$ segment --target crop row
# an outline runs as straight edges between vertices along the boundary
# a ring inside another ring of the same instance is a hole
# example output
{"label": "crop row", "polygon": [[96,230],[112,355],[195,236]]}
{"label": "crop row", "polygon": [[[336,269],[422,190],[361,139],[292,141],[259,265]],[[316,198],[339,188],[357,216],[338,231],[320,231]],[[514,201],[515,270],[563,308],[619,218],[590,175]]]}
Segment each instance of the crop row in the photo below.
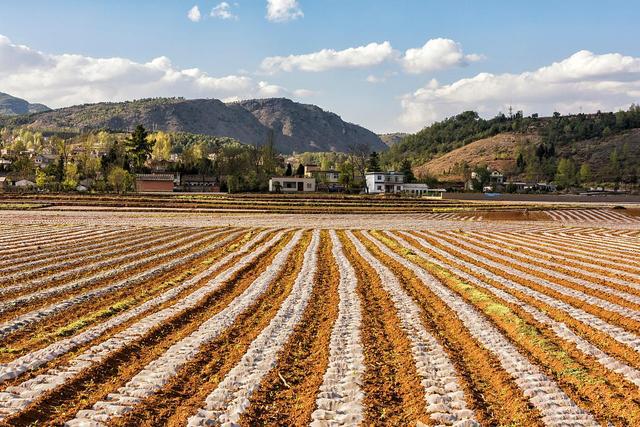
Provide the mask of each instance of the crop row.
{"label": "crop row", "polygon": [[6,308],[0,330],[11,345],[33,338],[30,331],[52,319],[78,319],[74,307],[102,307],[99,301],[112,295],[135,302],[64,335],[51,335],[38,346],[0,364],[0,421],[10,425],[133,425],[167,423],[173,425],[255,425],[284,423],[284,419],[315,426],[372,424],[405,425],[567,425],[634,424],[640,422],[640,320],[639,269],[622,261],[607,270],[608,261],[589,258],[587,244],[606,255],[610,250],[632,260],[636,249],[632,237],[606,237],[607,249],[598,249],[598,238],[579,233],[580,244],[570,245],[571,232],[542,225],[520,234],[511,225],[471,235],[452,230],[431,231],[293,230],[271,229],[182,229],[169,235],[166,229],[132,230],[136,242],[128,252],[119,246],[91,255],[85,271],[54,254],[41,258],[43,265],[57,266],[42,282],[56,285],[16,297],[29,308]]}

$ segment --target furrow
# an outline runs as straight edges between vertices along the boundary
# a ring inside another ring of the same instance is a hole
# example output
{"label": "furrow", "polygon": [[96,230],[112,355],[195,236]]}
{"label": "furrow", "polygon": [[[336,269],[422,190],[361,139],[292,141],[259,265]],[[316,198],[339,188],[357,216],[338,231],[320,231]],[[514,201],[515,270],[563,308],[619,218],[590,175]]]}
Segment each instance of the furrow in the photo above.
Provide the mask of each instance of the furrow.
{"label": "furrow", "polygon": [[222,424],[229,422],[237,422],[250,404],[250,397],[259,386],[265,375],[275,366],[278,354],[302,317],[312,292],[317,263],[320,234],[316,229],[312,235],[312,240],[305,253],[303,264],[290,293],[270,323],[251,344],[242,359],[226,376],[218,386],[205,400],[205,405],[193,416],[189,418],[188,426],[196,426]]}
{"label": "furrow", "polygon": [[[640,354],[640,337],[617,326],[610,324],[595,316],[581,309],[564,302],[511,280],[500,275],[496,275],[485,268],[469,261],[463,261],[468,268],[486,273],[488,277],[495,277],[495,280],[509,285],[509,287],[533,298],[555,309],[568,314],[574,319],[589,327],[593,328],[612,338],[616,341],[628,347],[634,351]],[[431,244],[426,240],[416,235],[399,232],[399,236],[407,236],[414,239],[424,248],[449,258],[462,261],[462,257],[456,255],[457,249],[449,252],[443,250]]]}
{"label": "furrow", "polygon": [[425,329],[420,319],[420,309],[407,293],[403,289],[393,272],[372,255],[362,243],[356,238],[352,232],[348,231],[347,235],[358,251],[375,270],[379,277],[384,288],[393,301],[404,330],[412,343],[412,352],[424,391],[424,398],[427,405],[426,409],[433,421],[441,424],[470,426],[476,424],[473,412],[467,408],[465,397],[458,380],[456,372],[445,351],[435,338]]}
{"label": "furrow", "polygon": [[[113,269],[126,268],[127,263],[121,266],[116,265],[134,258],[140,260],[142,255],[149,258],[159,255],[161,251],[183,241],[194,236],[186,233],[175,234],[169,239],[165,236],[154,237],[145,236],[138,240],[131,240],[126,247],[110,252],[104,252],[91,257],[87,257],[81,260],[82,265],[71,269],[69,265],[80,261],[65,261],[57,265],[47,265],[40,268],[38,272],[48,272],[47,276],[28,279],[23,278],[33,273],[27,270],[13,275],[5,276],[5,279],[21,279],[19,284],[0,287],[0,297],[10,293],[15,293],[33,288],[41,288],[54,282],[58,282],[66,278],[72,277],[76,278],[90,273],[95,270],[107,268]],[[65,270],[55,272],[51,272],[56,268]],[[157,244],[170,239],[170,243]],[[0,307],[1,311],[5,302],[1,302]],[[90,262],[92,258],[99,261]]]}
{"label": "furrow", "polygon": [[311,416],[311,425],[317,427],[333,424],[339,425],[360,424],[364,418],[363,403],[364,393],[360,384],[365,370],[363,350],[361,339],[361,325],[362,321],[361,302],[356,291],[357,280],[355,271],[351,265],[346,259],[342,245],[335,231],[331,229],[330,233],[333,257],[337,264],[339,279],[338,291],[339,295],[338,315],[331,333],[330,350],[328,365],[316,401],[316,409]]}
{"label": "furrow", "polygon": [[[47,318],[55,314],[68,309],[82,303],[127,287],[131,287],[162,273],[168,271],[177,266],[208,253],[211,249],[208,245],[201,249],[193,253],[188,253],[188,251],[204,244],[208,241],[216,237],[220,233],[202,238],[193,241],[188,244],[164,253],[163,258],[170,259],[145,270],[109,285],[91,290],[87,292],[61,301],[36,310],[31,311],[0,324],[0,338],[16,331],[36,322],[42,321]],[[176,256],[182,253],[187,253],[186,255]]]}
{"label": "furrow", "polygon": [[[409,261],[393,252],[387,251],[388,256],[414,272],[418,277],[456,313],[474,337],[493,353],[499,359],[502,366],[514,379],[533,405],[542,413],[545,424],[563,426],[570,421],[570,425],[587,425],[598,426],[592,415],[575,404],[558,386],[554,381],[545,375],[523,355],[488,321],[475,309],[464,301],[418,265]],[[372,242],[382,250],[386,249],[378,240]]]}
{"label": "furrow", "polygon": [[231,326],[237,317],[244,311],[264,292],[280,271],[288,257],[301,239],[302,233],[298,231],[294,237],[275,258],[267,270],[229,306],[202,324],[194,333],[174,344],[160,357],[148,365],[115,393],[108,395],[106,400],[95,403],[91,409],[79,411],[75,418],[67,422],[68,426],[83,425],[88,422],[106,423],[110,418],[121,416],[130,411],[145,398],[150,397],[164,386],[178,371],[185,364],[197,354],[201,346],[214,339],[226,329]]}
{"label": "furrow", "polygon": [[[35,369],[86,343],[93,341],[108,331],[169,301],[205,278],[216,272],[233,258],[247,253],[250,249],[254,249],[254,245],[262,239],[267,232],[260,232],[235,252],[230,253],[201,272],[166,292],[126,312],[114,317],[75,336],[55,342],[44,348],[27,354],[11,362],[0,365],[0,383],[8,379],[13,379],[30,370]],[[113,338],[118,341],[118,348],[104,343],[94,348],[93,352],[100,352],[105,345],[112,351],[124,346],[138,335],[142,335],[151,328],[179,312],[196,305],[198,301],[218,288],[215,283],[209,283],[166,309],[148,316],[126,331]],[[213,250],[220,248],[234,238],[238,234],[233,234],[211,246]],[[236,271],[246,265],[246,260],[240,260],[232,270]],[[257,255],[248,258],[249,262],[264,252],[266,248],[253,252]],[[100,358],[105,358],[108,354],[102,354]],[[127,335],[127,331],[136,333]]]}
{"label": "furrow", "polygon": [[569,297],[598,308],[635,321],[640,321],[640,312],[603,299],[595,296],[589,295],[566,286],[559,285],[519,269],[515,269],[510,265],[517,265],[517,261],[507,259],[503,261],[507,264],[499,263],[479,254],[478,252],[473,251],[469,251],[460,246],[456,246],[445,240],[436,236],[432,236],[440,244],[444,247],[457,251],[495,269],[501,270],[509,274],[531,282],[550,290],[563,296]]}

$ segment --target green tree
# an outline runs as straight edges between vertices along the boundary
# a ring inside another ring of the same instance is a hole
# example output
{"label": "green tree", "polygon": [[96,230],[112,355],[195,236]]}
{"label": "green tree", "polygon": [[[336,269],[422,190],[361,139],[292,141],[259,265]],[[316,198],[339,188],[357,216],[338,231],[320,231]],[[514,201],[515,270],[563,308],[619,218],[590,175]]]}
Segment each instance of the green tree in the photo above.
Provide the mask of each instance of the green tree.
{"label": "green tree", "polygon": [[147,137],[147,139],[153,144],[152,157],[155,160],[167,160],[170,158],[172,145],[171,137],[167,132],[159,131]]}
{"label": "green tree", "polygon": [[287,164],[284,176],[291,176],[293,175],[292,166],[290,163],[287,163]]}
{"label": "green tree", "polygon": [[48,179],[47,175],[44,171],[39,168],[36,168],[35,174],[36,176],[35,181],[36,185],[39,189],[43,189],[46,187]]}
{"label": "green tree", "polygon": [[148,133],[142,125],[138,125],[126,141],[126,145],[130,158],[133,171],[136,172],[142,171],[146,162],[149,158],[153,150],[154,141],[150,141],[148,137]]}
{"label": "green tree", "polygon": [[517,172],[520,173],[525,170],[525,161],[522,153],[521,151],[518,155],[516,162],[516,164]]}
{"label": "green tree", "polygon": [[64,179],[62,183],[64,188],[67,190],[72,190],[76,188],[78,184],[79,177],[78,168],[76,164],[71,162],[67,162],[65,166],[64,171]]}
{"label": "green tree", "polygon": [[575,164],[572,159],[562,158],[558,162],[557,169],[555,177],[555,181],[557,185],[563,188],[569,188],[575,184],[576,176]]}
{"label": "green tree", "polygon": [[581,184],[584,184],[590,182],[592,178],[590,165],[587,163],[583,163],[580,168],[579,173],[579,180]]}
{"label": "green tree", "polygon": [[412,170],[412,164],[410,160],[408,159],[404,159],[406,160],[403,160],[400,167],[400,171],[404,174],[405,178],[405,182],[411,183],[416,181],[416,179]]}
{"label": "green tree", "polygon": [[378,153],[374,151],[369,156],[368,161],[367,159],[366,171],[369,172],[376,172],[381,170],[380,167],[380,162]]}
{"label": "green tree", "polygon": [[344,162],[340,164],[339,173],[339,179],[340,183],[346,190],[350,190],[353,184],[353,172],[354,174],[353,165],[349,162]]}
{"label": "green tree", "polygon": [[119,194],[123,194],[127,192],[131,187],[133,182],[132,176],[127,171],[120,167],[116,166],[109,171],[107,178],[107,181],[112,190]]}
{"label": "green tree", "polygon": [[610,154],[609,165],[609,172],[610,178],[612,182],[619,183],[620,179],[620,163],[617,148],[614,148]]}
{"label": "green tree", "polygon": [[261,160],[262,158],[262,166],[265,176],[271,176],[275,175],[278,162],[277,159],[278,153],[275,147],[275,138],[273,130],[269,130],[267,139],[267,143],[262,147]]}
{"label": "green tree", "polygon": [[303,164],[301,163],[300,163],[297,168],[296,172],[296,176],[301,177],[303,177],[305,173],[305,168]]}

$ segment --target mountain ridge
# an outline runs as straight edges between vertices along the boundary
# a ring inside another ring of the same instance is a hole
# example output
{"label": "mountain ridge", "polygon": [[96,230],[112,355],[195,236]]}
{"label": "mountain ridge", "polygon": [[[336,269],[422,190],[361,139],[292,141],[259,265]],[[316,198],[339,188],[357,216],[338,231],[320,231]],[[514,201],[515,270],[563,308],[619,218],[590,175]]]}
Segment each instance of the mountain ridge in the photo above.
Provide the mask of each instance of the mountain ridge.
{"label": "mountain ridge", "polygon": [[25,114],[29,114],[41,112],[50,111],[51,109],[45,105],[36,103],[30,103],[23,99],[10,95],[6,93],[0,92],[0,116],[13,116]]}
{"label": "mountain ridge", "polygon": [[275,145],[278,150],[285,153],[309,151],[347,151],[353,144],[367,144],[371,150],[380,151],[387,148],[377,135],[361,126],[344,121],[338,115],[311,104],[303,104],[284,98],[255,99],[225,103],[216,99],[148,98],[139,100],[119,102],[108,102],[78,105],[5,119],[6,124],[17,126],[26,126],[36,129],[87,131],[101,129],[117,131],[131,131],[138,123],[151,130],[182,132],[234,138],[246,144],[264,145],[273,129]]}

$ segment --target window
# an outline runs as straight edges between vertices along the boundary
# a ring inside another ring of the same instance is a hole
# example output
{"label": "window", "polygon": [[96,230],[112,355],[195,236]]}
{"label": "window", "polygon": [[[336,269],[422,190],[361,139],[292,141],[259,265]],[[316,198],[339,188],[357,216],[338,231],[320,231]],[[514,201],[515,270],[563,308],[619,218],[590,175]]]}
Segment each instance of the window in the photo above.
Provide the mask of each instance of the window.
{"label": "window", "polygon": [[384,178],[380,175],[379,175],[375,178],[379,181],[383,179]]}
{"label": "window", "polygon": [[378,185],[377,188],[378,191],[382,191],[382,189],[383,189],[381,185]]}
{"label": "window", "polygon": [[312,186],[311,183],[307,183],[306,186],[308,189],[311,189]]}

